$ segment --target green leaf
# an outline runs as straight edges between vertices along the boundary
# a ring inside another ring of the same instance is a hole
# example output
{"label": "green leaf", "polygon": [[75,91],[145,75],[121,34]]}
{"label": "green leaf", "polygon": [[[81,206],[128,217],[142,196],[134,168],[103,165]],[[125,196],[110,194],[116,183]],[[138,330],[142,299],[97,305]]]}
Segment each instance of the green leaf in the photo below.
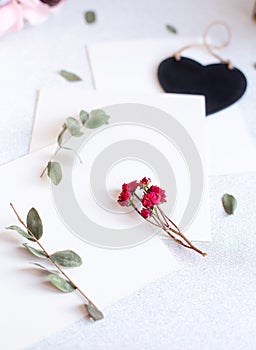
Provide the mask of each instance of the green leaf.
{"label": "green leaf", "polygon": [[67,129],[67,127],[65,123],[63,126],[63,130],[61,132],[58,136],[57,141],[59,146],[61,147],[63,139],[63,137]]}
{"label": "green leaf", "polygon": [[90,116],[90,117],[86,123],[86,127],[90,129],[94,129],[99,127],[103,125],[108,123],[108,121],[110,118],[104,111],[99,109],[100,110],[95,110],[91,111]]}
{"label": "green leaf", "polygon": [[45,253],[44,254],[43,250],[39,249],[36,249],[30,246],[26,243],[24,243],[23,246],[31,253],[35,256],[39,258],[46,259],[47,259],[47,257]]}
{"label": "green leaf", "polygon": [[82,260],[80,256],[74,252],[70,250],[65,250],[63,251],[59,251],[55,253],[50,256],[53,261],[59,265],[66,267],[74,267],[81,266],[82,264]]}
{"label": "green leaf", "polygon": [[59,70],[59,75],[66,79],[68,81],[73,82],[82,81],[82,79],[77,75],[71,72],[69,72],[65,70],[61,70],[60,72]]}
{"label": "green leaf", "polygon": [[12,225],[8,227],[5,229],[14,230],[19,233],[19,234],[25,238],[26,238],[31,241],[35,241],[35,240],[30,234],[26,232],[22,229],[19,227],[15,225]]}
{"label": "green leaf", "polygon": [[49,162],[47,166],[47,172],[48,176],[52,181],[54,185],[58,185],[60,182],[62,178],[62,172],[60,164],[57,162]]}
{"label": "green leaf", "polygon": [[70,282],[63,278],[58,275],[54,274],[50,274],[49,277],[50,281],[54,287],[55,287],[59,290],[63,292],[68,293],[73,292],[75,289],[73,285]]}
{"label": "green leaf", "polygon": [[31,208],[27,216],[27,227],[38,240],[42,237],[43,233],[43,227],[41,219],[38,213],[35,208]]}
{"label": "green leaf", "polygon": [[166,27],[166,29],[170,32],[174,34],[177,34],[177,31],[175,27],[171,25],[167,24]]}
{"label": "green leaf", "polygon": [[86,11],[84,17],[85,17],[85,21],[89,24],[94,23],[96,20],[96,15],[94,11]]}
{"label": "green leaf", "polygon": [[82,125],[86,125],[85,124],[87,121],[89,117],[89,115],[86,111],[82,110],[81,109],[79,116],[79,117],[81,121]]}
{"label": "green leaf", "polygon": [[74,136],[78,137],[83,135],[83,134],[80,130],[80,125],[78,121],[74,118],[72,117],[70,117],[66,119],[66,125],[68,130],[72,136]]}
{"label": "green leaf", "polygon": [[95,321],[102,320],[104,317],[103,313],[98,309],[95,307],[90,303],[87,306],[85,303],[85,307],[89,314],[91,318]]}
{"label": "green leaf", "polygon": [[55,273],[57,274],[61,273],[57,270],[53,270],[49,269],[42,265],[38,263],[35,263],[31,262],[30,264],[34,265],[42,269],[46,272],[52,273],[55,274]]}
{"label": "green leaf", "polygon": [[237,202],[236,198],[232,195],[225,193],[222,197],[222,202],[225,212],[230,215],[234,214],[234,210],[235,211],[237,206]]}

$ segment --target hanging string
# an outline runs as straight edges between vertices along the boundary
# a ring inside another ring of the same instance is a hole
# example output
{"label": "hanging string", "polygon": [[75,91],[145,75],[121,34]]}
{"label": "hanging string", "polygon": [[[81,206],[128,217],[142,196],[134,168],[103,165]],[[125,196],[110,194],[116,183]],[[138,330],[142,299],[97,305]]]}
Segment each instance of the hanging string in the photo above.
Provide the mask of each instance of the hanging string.
{"label": "hanging string", "polygon": [[[202,47],[206,49],[210,54],[221,62],[227,65],[228,69],[233,69],[234,67],[230,59],[226,60],[224,59],[213,50],[218,50],[227,47],[230,43],[232,34],[231,31],[230,27],[225,22],[219,21],[214,21],[207,26],[203,34],[203,42],[201,43],[197,43],[189,44],[183,47],[177,51],[173,53],[173,56],[177,61],[181,60],[181,56],[182,52],[188,49],[198,47]],[[222,26],[226,29],[227,35],[227,37],[225,41],[221,44],[217,45],[210,44],[207,39],[209,35],[210,30],[214,27],[219,25]]]}

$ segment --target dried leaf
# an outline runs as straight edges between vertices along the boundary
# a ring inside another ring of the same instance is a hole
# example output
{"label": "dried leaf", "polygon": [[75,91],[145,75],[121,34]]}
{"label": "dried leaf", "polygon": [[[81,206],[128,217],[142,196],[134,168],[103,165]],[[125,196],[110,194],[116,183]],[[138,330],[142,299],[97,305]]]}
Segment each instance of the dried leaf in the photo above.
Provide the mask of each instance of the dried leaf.
{"label": "dried leaf", "polygon": [[38,240],[42,237],[43,233],[43,227],[41,219],[38,213],[35,208],[31,208],[27,216],[27,226],[28,228]]}
{"label": "dried leaf", "polygon": [[166,29],[170,32],[174,34],[177,34],[177,31],[175,27],[171,25],[167,24],[166,27]]}
{"label": "dried leaf", "polygon": [[82,125],[86,125],[85,124],[87,121],[89,117],[89,115],[86,111],[82,110],[81,110],[79,114],[79,117],[81,121]]}
{"label": "dried leaf", "polygon": [[103,313],[98,309],[90,303],[87,306],[85,303],[85,307],[89,314],[91,318],[95,321],[102,320],[104,317]]}
{"label": "dried leaf", "polygon": [[47,257],[44,252],[44,251],[40,249],[36,249],[30,246],[26,243],[24,243],[23,246],[31,253],[35,256],[39,258],[46,259],[47,259]]}
{"label": "dried leaf", "polygon": [[59,73],[59,75],[66,79],[67,81],[72,82],[82,81],[82,79],[77,75],[71,72],[69,72],[65,70],[61,70]]}
{"label": "dried leaf", "polygon": [[225,212],[230,215],[234,214],[235,211],[237,206],[237,202],[236,198],[232,195],[225,193],[222,197],[222,202]]}
{"label": "dried leaf", "polygon": [[90,116],[90,117],[86,123],[86,125],[85,126],[90,129],[94,129],[99,127],[103,125],[108,123],[108,121],[110,118],[104,111],[99,109],[100,110],[95,110],[91,111]]}
{"label": "dried leaf", "polygon": [[65,250],[63,251],[59,251],[55,253],[50,256],[53,261],[59,265],[66,267],[74,267],[81,266],[82,264],[82,260],[80,256],[74,252],[70,250]]}
{"label": "dried leaf", "polygon": [[70,282],[63,278],[58,275],[54,274],[50,274],[49,277],[50,281],[54,287],[55,287],[59,290],[63,292],[68,293],[73,292],[75,289],[73,285]]}
{"label": "dried leaf", "polygon": [[63,126],[63,129],[58,136],[57,141],[59,146],[61,147],[63,139],[63,137],[67,129],[67,127],[65,123]]}
{"label": "dried leaf", "polygon": [[80,125],[78,121],[74,118],[72,117],[68,117],[70,118],[67,118],[65,123],[67,127],[68,130],[72,136],[74,136],[78,137],[83,135],[83,134],[80,130]]}
{"label": "dried leaf", "polygon": [[15,225],[12,225],[8,227],[5,229],[14,230],[19,233],[19,234],[25,238],[26,238],[31,241],[35,241],[35,240],[30,234],[26,232],[22,229],[19,227]]}
{"label": "dried leaf", "polygon": [[47,166],[47,174],[48,176],[52,181],[54,185],[58,185],[60,182],[62,178],[62,172],[60,164],[57,162],[49,162]]}
{"label": "dried leaf", "polygon": [[35,263],[31,262],[30,264],[34,265],[42,269],[46,272],[48,272],[52,274],[56,274],[54,273],[58,274],[61,273],[57,270],[49,269],[42,265],[38,263]]}
{"label": "dried leaf", "polygon": [[94,23],[96,20],[96,15],[94,11],[86,11],[84,17],[85,17],[85,21],[89,24]]}

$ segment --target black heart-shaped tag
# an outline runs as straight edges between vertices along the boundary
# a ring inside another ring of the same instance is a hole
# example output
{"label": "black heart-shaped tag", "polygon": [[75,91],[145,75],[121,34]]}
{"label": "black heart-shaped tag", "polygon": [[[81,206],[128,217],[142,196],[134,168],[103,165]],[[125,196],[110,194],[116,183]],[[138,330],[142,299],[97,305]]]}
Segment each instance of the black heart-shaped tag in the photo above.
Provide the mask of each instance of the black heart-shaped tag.
{"label": "black heart-shaped tag", "polygon": [[161,85],[165,92],[174,93],[204,95],[206,99],[206,115],[209,115],[221,110],[231,105],[242,97],[246,89],[247,83],[246,78],[242,72],[236,68],[230,69],[228,68],[227,64],[220,63],[204,66],[197,62],[191,59],[183,57],[178,61],[174,57],[170,57],[161,62],[158,68],[158,78]]}

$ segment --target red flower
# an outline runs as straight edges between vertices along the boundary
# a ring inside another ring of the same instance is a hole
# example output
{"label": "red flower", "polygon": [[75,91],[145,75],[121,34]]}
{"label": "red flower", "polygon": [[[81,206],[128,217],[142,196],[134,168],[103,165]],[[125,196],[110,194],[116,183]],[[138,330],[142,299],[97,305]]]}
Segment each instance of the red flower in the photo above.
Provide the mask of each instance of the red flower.
{"label": "red flower", "polygon": [[143,206],[148,207],[152,207],[160,202],[160,196],[157,194],[153,192],[149,192],[145,194],[144,195],[142,199],[142,202]]}
{"label": "red flower", "polygon": [[150,184],[151,180],[152,179],[144,177],[140,182],[140,184],[144,185],[144,186],[148,185],[149,182]]}
{"label": "red flower", "polygon": [[147,218],[150,216],[151,212],[151,210],[143,208],[141,211],[141,213],[142,217],[146,219]]}
{"label": "red flower", "polygon": [[130,200],[131,194],[130,192],[123,190],[120,194],[118,199],[118,203],[122,206],[127,206]]}
{"label": "red flower", "polygon": [[158,196],[159,196],[159,203],[163,203],[166,202],[166,197],[165,190],[164,190],[157,186],[151,186],[149,190],[149,192],[153,192],[154,193]]}
{"label": "red flower", "polygon": [[134,192],[140,184],[135,180],[127,184],[125,182],[122,186],[122,189],[123,191]]}

